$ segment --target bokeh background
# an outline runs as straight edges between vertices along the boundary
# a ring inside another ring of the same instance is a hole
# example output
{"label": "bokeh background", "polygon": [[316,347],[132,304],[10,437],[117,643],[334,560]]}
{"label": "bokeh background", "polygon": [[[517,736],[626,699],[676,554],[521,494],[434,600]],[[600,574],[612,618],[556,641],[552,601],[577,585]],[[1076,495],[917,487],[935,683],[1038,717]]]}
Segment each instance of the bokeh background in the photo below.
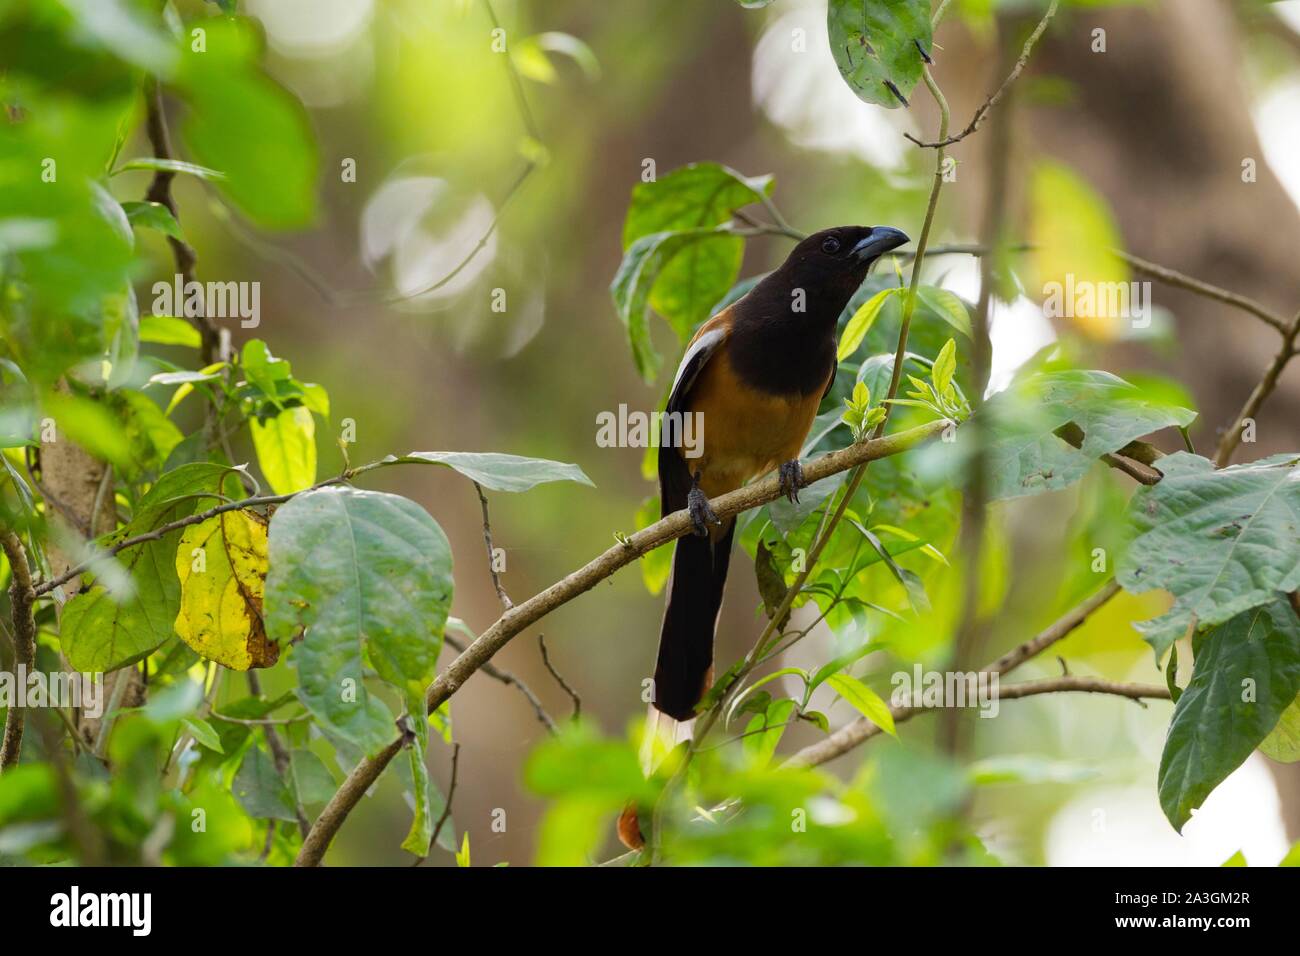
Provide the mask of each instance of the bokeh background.
{"label": "bokeh background", "polygon": [[[253,333],[332,395],[333,423],[356,421],[355,462],[413,450],[501,451],[580,463],[597,488],[558,484],[490,499],[496,543],[508,553],[503,587],[519,601],[576,568],[635,526],[636,511],[653,491],[638,450],[596,447],[598,412],[655,408],[661,393],[638,379],[607,289],[620,260],[623,213],[647,159],[662,173],[691,161],[718,160],[748,175],[774,174],[776,203],[803,230],[847,222],[892,224],[917,234],[933,159],[901,136],[934,131],[935,115],[918,92],[914,109],[888,111],[859,102],[839,78],[826,45],[823,0],[785,0],[751,11],[730,0],[494,0],[536,127],[526,125],[486,7],[477,0],[247,0],[240,6],[264,25],[272,74],[306,103],[321,147],[320,222],[300,234],[260,236],[219,214],[201,182],[177,180],[177,200],[203,276],[261,280],[263,325],[254,332],[232,329],[236,345]],[[1065,9],[1038,48],[1012,102],[1012,211],[1025,213],[1024,170],[1043,156],[1065,161],[1106,200],[1128,251],[1244,293],[1289,316],[1300,302],[1300,2],[1172,1]],[[1072,696],[1006,703],[998,720],[978,721],[975,756],[1028,752],[1083,768],[1046,782],[984,789],[973,813],[992,851],[1011,863],[1219,863],[1240,848],[1252,863],[1273,864],[1300,835],[1300,774],[1256,755],[1212,796],[1180,838],[1159,813],[1154,778],[1171,706]],[[557,716],[571,705],[541,664],[536,632],[544,632],[554,663],[581,695],[583,711],[614,735],[642,714],[641,681],[651,671],[662,605],[630,567],[515,640],[495,661],[525,678]],[[1086,339],[1096,367],[1163,372],[1184,382],[1202,415],[1192,434],[1200,448],[1229,422],[1277,346],[1274,333],[1227,307],[1156,286],[1160,333],[1138,341],[1103,335]],[[541,804],[522,787],[520,765],[545,732],[520,694],[480,674],[453,701],[461,757],[455,827],[469,831],[476,864],[529,861]],[[992,642],[1008,647],[1049,622],[1066,560],[1067,521],[1110,516],[1123,486],[1101,473],[1072,490],[998,508],[1010,549],[1006,604]],[[962,0],[936,35],[936,74],[961,125],[1005,73],[1006,50],[1039,5]],[[449,534],[457,561],[454,613],[478,632],[501,612],[487,572],[478,502],[471,485],[444,469],[396,469],[368,477],[425,505]],[[1074,671],[1142,681],[1164,680],[1129,623],[1162,611],[1158,598],[1122,596],[1059,649]],[[338,864],[406,863],[398,846],[409,820],[396,782],[386,780],[352,817],[328,858]],[[942,193],[936,241],[969,241],[977,234],[987,142],[979,134],[953,148],[957,178]],[[1049,322],[1024,299],[994,313],[994,385],[1043,344],[1077,331]],[[758,598],[748,560],[736,559],[719,637],[718,659],[734,659],[753,642]],[[1271,400],[1259,424],[1259,455],[1300,445],[1300,384],[1292,377]],[[972,299],[979,283],[973,261],[944,256],[929,266],[935,280]],[[789,244],[770,238],[748,243],[744,275],[772,268]],[[497,217],[483,250],[436,293],[402,299],[440,279],[469,253]],[[320,430],[322,474],[342,464],[331,433]],[[826,659],[830,638],[819,634],[790,663]],[[147,281],[172,274],[168,249],[150,236],[157,268]],[[666,324],[656,323],[656,342],[672,363],[679,348]],[[447,785],[448,751],[433,746],[434,782]],[[120,194],[144,187],[145,172],[123,175]],[[928,738],[935,724],[921,717],[906,732]],[[792,728],[786,745],[806,744],[816,732]],[[538,164],[516,192],[510,189],[528,159]],[[1243,160],[1257,161],[1257,180],[1242,182]],[[1093,52],[1094,30],[1105,29],[1106,53]],[[505,290],[506,311],[492,311],[494,289]],[[505,833],[491,828],[496,808],[506,810]],[[834,724],[853,716],[842,706],[829,712]]]}

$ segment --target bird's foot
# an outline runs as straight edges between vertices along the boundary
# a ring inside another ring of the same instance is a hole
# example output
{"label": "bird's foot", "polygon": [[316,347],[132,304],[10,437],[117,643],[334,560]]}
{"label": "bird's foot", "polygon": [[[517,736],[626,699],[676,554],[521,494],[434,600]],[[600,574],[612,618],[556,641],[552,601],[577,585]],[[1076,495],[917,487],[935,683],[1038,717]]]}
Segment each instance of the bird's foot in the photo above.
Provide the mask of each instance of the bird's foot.
{"label": "bird's foot", "polygon": [[778,473],[781,491],[791,503],[798,503],[798,490],[806,485],[801,464],[797,458],[783,463],[779,466]]}
{"label": "bird's foot", "polygon": [[703,537],[708,535],[708,524],[720,525],[721,521],[709,505],[708,496],[695,483],[689,492],[687,503],[689,513],[693,523],[695,535]]}

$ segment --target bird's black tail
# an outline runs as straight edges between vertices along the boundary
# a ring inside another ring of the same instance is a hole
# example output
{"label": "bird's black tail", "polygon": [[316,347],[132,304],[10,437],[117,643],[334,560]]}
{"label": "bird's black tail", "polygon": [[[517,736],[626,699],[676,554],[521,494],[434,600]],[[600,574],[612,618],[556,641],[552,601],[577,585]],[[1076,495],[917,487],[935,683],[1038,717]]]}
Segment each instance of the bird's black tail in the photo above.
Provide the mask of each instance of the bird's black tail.
{"label": "bird's black tail", "polygon": [[704,537],[690,535],[677,540],[669,588],[669,597],[662,625],[654,683],[654,708],[679,722],[690,719],[711,678],[714,634],[726,579],[735,524],[734,519],[728,519],[726,528]]}

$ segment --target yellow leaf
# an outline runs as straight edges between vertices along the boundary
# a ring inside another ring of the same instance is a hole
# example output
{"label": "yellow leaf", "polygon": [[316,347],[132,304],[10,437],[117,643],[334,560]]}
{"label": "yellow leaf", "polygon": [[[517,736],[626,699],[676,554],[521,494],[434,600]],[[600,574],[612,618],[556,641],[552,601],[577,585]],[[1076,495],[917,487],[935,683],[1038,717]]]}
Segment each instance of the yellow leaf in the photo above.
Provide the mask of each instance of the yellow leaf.
{"label": "yellow leaf", "polygon": [[1047,315],[1071,320],[1085,334],[1105,342],[1117,338],[1132,319],[1128,267],[1113,251],[1120,246],[1119,232],[1104,198],[1071,170],[1059,164],[1042,163],[1033,170],[1030,193],[1030,240],[1035,248],[1032,259]]}
{"label": "yellow leaf", "polygon": [[174,627],[183,641],[203,657],[238,671],[271,666],[278,660],[279,647],[266,638],[262,618],[264,584],[267,571],[268,538],[266,521],[251,511],[230,511],[186,528],[176,553],[176,569],[181,585],[180,610]]}

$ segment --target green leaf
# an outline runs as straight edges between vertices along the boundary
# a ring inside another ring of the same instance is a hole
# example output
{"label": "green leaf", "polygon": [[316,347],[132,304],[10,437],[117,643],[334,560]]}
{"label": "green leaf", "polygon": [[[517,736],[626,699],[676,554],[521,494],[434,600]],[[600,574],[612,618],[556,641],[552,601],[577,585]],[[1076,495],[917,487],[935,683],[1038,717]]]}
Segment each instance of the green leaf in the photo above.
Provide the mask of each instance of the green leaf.
{"label": "green leaf", "polygon": [[854,354],[888,302],[895,301],[894,297],[906,291],[897,287],[890,287],[875,294],[862,305],[851,317],[841,336],[837,352],[837,361],[844,362]]}
{"label": "green leaf", "polygon": [[1174,640],[1184,634],[1194,614],[1201,628],[1223,623],[1243,612],[1273,601],[1278,591],[1290,592],[1300,587],[1300,459],[1290,453],[1216,470],[1209,460],[1183,451],[1159,459],[1156,466],[1164,477],[1158,484],[1138,491],[1133,498],[1128,513],[1137,533],[1117,565],[1117,581],[1133,594],[1161,587],[1175,595],[1174,607],[1164,615],[1136,626],[1160,657]]}
{"label": "green leaf", "polygon": [[437,464],[452,468],[471,480],[490,490],[506,492],[520,492],[529,490],[539,484],[560,481],[571,481],[595,487],[578,465],[499,453],[443,452],[412,452],[406,455],[384,459],[389,463],[404,462]]}
{"label": "green leaf", "polygon": [[140,317],[139,328],[139,336],[141,341],[155,344],[184,346],[198,349],[201,344],[201,337],[198,331],[189,321],[173,316],[144,315]]}
{"label": "green leaf", "polygon": [[843,78],[858,97],[866,102],[892,109],[903,104],[920,79],[924,62],[919,45],[929,56],[932,42],[929,0],[829,0],[827,18],[831,52]]}
{"label": "green leaf", "polygon": [[763,200],[772,190],[772,177],[747,177],[718,163],[698,163],[679,168],[652,182],[642,182],[635,187],[623,229],[624,257],[611,288],[619,314],[628,330],[638,369],[649,380],[657,369],[658,359],[650,345],[646,317],[647,304],[669,321],[683,343],[728,293],[738,276],[745,243],[725,227],[735,210]]}
{"label": "green leaf", "polygon": [[325,804],[332,798],[337,788],[336,780],[327,767],[316,754],[306,748],[295,748],[290,755],[290,761],[292,790],[297,796],[299,803],[310,806]]}
{"label": "green leaf", "polygon": [[876,693],[860,681],[845,673],[838,673],[827,678],[826,683],[871,723],[893,736],[897,736],[893,717],[886,702]]}
{"label": "green leaf", "polygon": [[749,722],[745,731],[746,736],[742,738],[742,747],[752,766],[757,768],[766,767],[771,761],[796,707],[796,701],[789,699],[781,699],[771,703],[764,713],[755,715]]}
{"label": "green leaf", "polygon": [[[1151,398],[1144,391],[1107,372],[1072,370],[1036,373],[991,398],[985,405],[989,495],[997,500],[1064,488],[1079,480],[1102,454],[1114,452],[1136,438],[1165,427],[1188,425],[1195,417],[1195,412]],[[1073,446],[1054,432],[1071,421],[1085,433],[1080,449]],[[957,450],[965,451],[970,438],[958,431]]]}
{"label": "green leaf", "polygon": [[220,737],[214,728],[205,719],[194,717],[183,717],[180,722],[193,737],[197,743],[217,753],[224,753]]}
{"label": "green leaf", "polygon": [[[725,255],[735,259],[735,268],[721,285],[723,293],[713,294],[701,308],[706,312],[711,304],[730,287],[743,248],[738,250],[739,241],[726,226],[679,231],[662,231],[640,237],[626,250],[610,288],[619,318],[626,328],[638,372],[648,382],[655,380],[662,358],[651,343],[648,318],[651,294],[666,266],[685,250],[697,244],[721,244],[717,254],[695,256],[694,261],[706,271],[688,277],[690,282],[673,286],[673,295],[683,297],[669,304],[675,307],[724,273],[717,268]],[[692,325],[681,312],[675,317],[667,316],[682,340],[689,336]]]}
{"label": "green leaf", "polygon": [[271,522],[264,619],[268,638],[282,645],[303,634],[293,653],[299,676],[299,696],[320,722],[343,737],[373,752],[391,742],[395,724],[384,703],[367,692],[363,679],[367,663],[382,680],[398,689],[417,728],[425,725],[424,692],[434,675],[453,588],[450,547],[439,525],[420,506],[399,496],[332,486],[297,496],[276,511]]}
{"label": "green leaf", "polygon": [[315,442],[314,420],[310,411],[305,406],[296,406],[283,410],[266,419],[250,419],[250,428],[259,464],[271,487],[278,494],[288,494],[310,488],[316,481],[317,458]]}
{"label": "green leaf", "polygon": [[936,358],[931,371],[931,375],[936,396],[943,396],[951,384],[956,370],[955,351],[955,340],[949,339],[947,343]]}
{"label": "green leaf", "polygon": [[270,757],[255,746],[249,748],[234,779],[232,791],[236,799],[248,815],[254,818],[280,820],[293,822],[297,820],[292,797],[286,783],[278,774]]}
{"label": "green leaf", "polygon": [[219,181],[225,179],[225,174],[217,170],[193,163],[177,160],[148,157],[129,160],[117,169],[114,174],[124,171],[133,170],[167,171],[176,173],[192,175],[198,178],[210,181]]}
{"label": "green leaf", "polygon": [[952,292],[938,287],[922,285],[917,290],[918,307],[921,313],[932,313],[969,339],[973,338],[970,316],[966,304]]}
{"label": "green leaf", "polygon": [[137,228],[150,228],[181,241],[186,240],[179,224],[167,207],[158,202],[123,202],[122,207],[131,225]]}
{"label": "green leaf", "polygon": [[1300,695],[1285,710],[1272,730],[1259,746],[1259,750],[1271,759],[1285,763],[1292,763],[1300,761]]}
{"label": "green leaf", "polygon": [[255,223],[267,229],[292,229],[307,226],[315,219],[318,154],[307,115],[298,101],[258,66],[259,40],[249,20],[212,18],[205,20],[206,50],[199,53],[187,45],[176,80],[189,106],[182,127],[182,136],[199,163],[224,171],[225,178],[217,181],[218,188]]}
{"label": "green leaf", "polygon": [[1174,711],[1159,768],[1159,798],[1166,817],[1180,833],[1194,809],[1200,806],[1212,790],[1244,761],[1277,724],[1279,717],[1300,692],[1300,622],[1286,600],[1281,599],[1238,615],[1199,637],[1193,674]]}
{"label": "green leaf", "polygon": [[123,471],[133,471],[134,463],[129,441],[119,421],[103,404],[79,395],[60,392],[50,394],[42,401],[43,411],[54,420],[58,436],[69,438],[98,458],[108,461]]}
{"label": "green leaf", "polygon": [[[180,584],[175,571],[175,554],[181,534],[179,529],[120,553],[117,558],[129,573],[133,594],[111,595],[101,583],[71,598],[64,607],[60,635],[62,649],[73,669],[84,672],[106,672],[137,662],[173,635],[173,623],[179,609]],[[228,469],[211,463],[192,463],[164,474],[138,503],[132,521],[99,543],[107,544],[150,531],[156,527],[187,516],[212,504],[197,495],[216,491]]]}
{"label": "green leaf", "polygon": [[411,736],[407,749],[412,782],[414,814],[410,828],[400,847],[417,856],[423,857],[429,853],[434,823],[430,795],[430,781],[425,756],[427,733],[422,725]]}

